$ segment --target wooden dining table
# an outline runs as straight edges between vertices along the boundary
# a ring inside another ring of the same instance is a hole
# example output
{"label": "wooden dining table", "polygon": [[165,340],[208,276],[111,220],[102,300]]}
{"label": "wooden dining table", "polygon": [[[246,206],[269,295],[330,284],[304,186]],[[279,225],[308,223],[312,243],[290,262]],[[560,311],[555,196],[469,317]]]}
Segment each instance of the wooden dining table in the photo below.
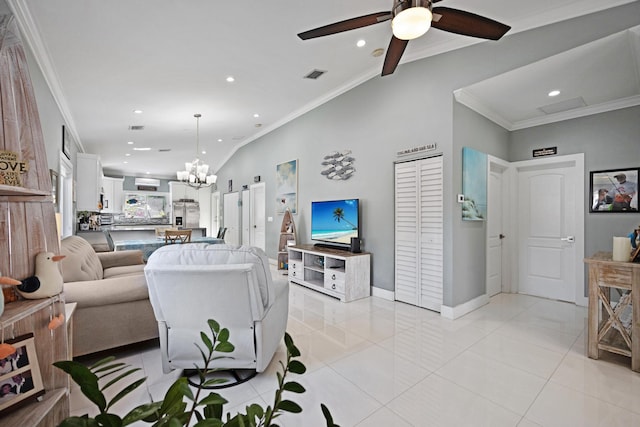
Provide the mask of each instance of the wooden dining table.
{"label": "wooden dining table", "polygon": [[[156,250],[166,244],[164,238],[155,238],[151,239],[137,239],[114,241],[114,251],[131,250],[141,250],[143,253],[143,258],[146,263],[149,256]],[[191,243],[198,243],[221,244],[226,242],[222,239],[211,237],[192,237],[190,244]],[[175,244],[183,244],[179,242]],[[190,243],[183,243],[188,244]]]}

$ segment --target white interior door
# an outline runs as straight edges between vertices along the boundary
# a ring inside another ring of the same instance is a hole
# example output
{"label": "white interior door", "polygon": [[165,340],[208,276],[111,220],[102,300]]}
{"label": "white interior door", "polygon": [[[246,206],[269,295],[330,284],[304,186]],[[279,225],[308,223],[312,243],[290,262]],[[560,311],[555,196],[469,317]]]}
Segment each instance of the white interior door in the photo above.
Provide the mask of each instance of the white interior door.
{"label": "white interior door", "polygon": [[516,196],[511,200],[517,200],[518,266],[518,292],[571,302],[584,303],[582,258],[584,252],[583,221],[584,192],[583,181],[584,168],[582,154],[542,160],[536,160],[512,163],[517,174]]}
{"label": "white interior door", "polygon": [[508,289],[503,283],[509,274],[502,274],[508,265],[504,260],[506,241],[506,230],[505,219],[509,216],[505,211],[508,204],[504,202],[504,198],[508,193],[504,190],[508,180],[504,179],[504,175],[508,168],[508,163],[489,155],[489,170],[487,194],[488,201],[487,212],[487,255],[486,270],[487,274],[486,287],[487,296],[493,296]]}
{"label": "white interior door", "polygon": [[61,222],[61,234],[60,239],[70,236],[74,234],[75,222],[75,215],[73,205],[73,164],[60,152],[60,157],[59,188],[58,192]]}
{"label": "white interior door", "polygon": [[442,306],[443,290],[443,161],[441,156],[396,164],[395,169],[395,299],[439,312]]}
{"label": "white interior door", "polygon": [[241,227],[242,231],[241,236],[242,244],[247,246],[251,245],[250,231],[251,229],[251,211],[250,190],[242,190],[242,216]]}
{"label": "white interior door", "polygon": [[234,192],[232,193],[225,193],[223,197],[223,213],[224,225],[227,229],[225,236],[225,243],[232,245],[241,245],[240,232],[241,234],[240,225],[240,207],[239,209],[240,196],[240,192]]}
{"label": "white interior door", "polygon": [[264,182],[250,185],[251,220],[250,239],[251,245],[266,250],[266,184]]}
{"label": "white interior door", "polygon": [[209,236],[216,237],[219,229],[221,225],[220,210],[220,192],[212,193],[211,204],[211,232]]}

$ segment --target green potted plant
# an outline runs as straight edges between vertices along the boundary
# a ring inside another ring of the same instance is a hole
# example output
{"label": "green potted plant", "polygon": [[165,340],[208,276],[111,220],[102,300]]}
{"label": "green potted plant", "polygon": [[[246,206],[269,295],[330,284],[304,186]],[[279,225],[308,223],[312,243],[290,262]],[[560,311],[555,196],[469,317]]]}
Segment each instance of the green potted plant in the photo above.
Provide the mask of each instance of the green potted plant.
{"label": "green potted plant", "polygon": [[[208,427],[277,426],[274,422],[283,412],[300,413],[303,409],[296,403],[283,397],[284,393],[304,393],[305,389],[300,383],[286,380],[288,374],[303,374],[306,370],[304,364],[295,358],[301,356],[291,337],[286,333],[284,338],[287,351],[286,363],[279,361],[282,371],[277,373],[278,387],[275,392],[273,404],[264,408],[257,404],[247,406],[244,413],[223,415],[223,405],[228,402],[218,393],[210,392],[207,396],[203,396],[207,387],[226,381],[208,377],[208,374],[215,373],[216,369],[209,368],[212,361],[230,356],[214,356],[215,353],[230,353],[235,349],[229,340],[229,331],[210,318],[207,323],[211,334],[200,333],[204,348],[196,344],[201,352],[204,363],[204,369],[197,369],[199,381],[195,394],[191,389],[186,378],[181,377],[172,384],[162,400],[141,405],[133,409],[123,417],[110,412],[111,406],[144,383],[147,377],[136,380],[122,388],[111,400],[107,401],[104,392],[107,388],[112,387],[140,369],[121,363],[115,363],[113,357],[108,357],[88,367],[74,361],[64,361],[54,362],[55,366],[65,371],[80,388],[83,394],[99,408],[99,414],[92,418],[87,415],[70,417],[63,421],[59,427],[119,427],[129,425],[138,421],[146,422],[157,427],[163,426],[174,427],[183,426]],[[339,427],[334,421],[326,405],[320,404],[327,427]]]}

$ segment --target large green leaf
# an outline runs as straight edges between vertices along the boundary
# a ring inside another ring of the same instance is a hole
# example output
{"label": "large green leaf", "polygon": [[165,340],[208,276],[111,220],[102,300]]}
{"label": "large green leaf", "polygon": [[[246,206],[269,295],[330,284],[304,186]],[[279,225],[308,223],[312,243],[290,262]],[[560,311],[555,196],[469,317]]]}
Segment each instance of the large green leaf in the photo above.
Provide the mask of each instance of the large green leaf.
{"label": "large green leaf", "polygon": [[220,330],[220,326],[219,323],[212,319],[209,319],[207,322],[209,327],[212,332],[216,335],[218,334]]}
{"label": "large green leaf", "polygon": [[296,403],[292,401],[288,400],[282,400],[278,406],[278,410],[279,409],[283,411],[294,413],[298,413],[302,412],[302,408]]}
{"label": "large green leaf", "polygon": [[217,393],[210,393],[209,395],[204,398],[199,402],[198,401],[198,405],[208,405],[219,404],[223,405],[229,402]]}
{"label": "large green leaf", "polygon": [[99,427],[99,423],[94,419],[89,419],[87,415],[82,416],[84,417],[70,417],[64,420],[58,427]]}
{"label": "large green leaf", "polygon": [[301,362],[296,360],[292,360],[289,364],[289,371],[296,374],[303,374],[306,372],[306,368],[304,364]]}
{"label": "large green leaf", "polygon": [[222,328],[224,329],[221,329],[219,334],[218,335],[218,341],[223,342],[228,342],[229,340],[230,333],[228,329],[226,328]]}
{"label": "large green leaf", "polygon": [[[210,352],[211,352],[213,348],[213,344],[211,340],[208,336],[208,335],[203,332],[201,332],[200,335],[202,341]],[[203,355],[204,357],[204,352]]]}
{"label": "large green leaf", "polygon": [[230,342],[219,342],[215,347],[215,351],[227,353],[233,352],[235,348]]}
{"label": "large green leaf", "polygon": [[144,420],[148,422],[153,422],[157,420],[157,416],[154,416],[159,410],[161,406],[161,402],[154,402],[141,405],[135,408],[128,413],[123,419],[123,427],[137,421]]}
{"label": "large green leaf", "polygon": [[83,394],[92,402],[97,406],[100,412],[103,412],[106,407],[106,399],[102,392],[100,391],[98,383],[98,377],[85,366],[75,361],[60,361],[53,364],[55,366],[61,369],[71,376],[74,382],[79,385]]}
{"label": "large green leaf", "polygon": [[325,418],[327,427],[340,427],[340,426],[334,423],[332,416],[328,408],[323,404],[321,404],[321,408],[324,418]]}
{"label": "large green leaf", "polygon": [[304,393],[306,390],[302,385],[296,382],[291,381],[284,384],[283,388],[284,390],[296,393]]}
{"label": "large green leaf", "polygon": [[109,381],[108,383],[103,386],[101,390],[105,390],[122,379],[142,369],[140,368],[133,368],[123,373]]}
{"label": "large green leaf", "polygon": [[111,400],[108,405],[109,408],[141,385],[146,381],[146,377],[145,377],[134,382],[129,385],[116,394],[116,396],[112,399]]}
{"label": "large green leaf", "polygon": [[123,425],[122,420],[120,417],[114,414],[104,413],[100,413],[95,418],[102,426],[107,427],[120,427]]}

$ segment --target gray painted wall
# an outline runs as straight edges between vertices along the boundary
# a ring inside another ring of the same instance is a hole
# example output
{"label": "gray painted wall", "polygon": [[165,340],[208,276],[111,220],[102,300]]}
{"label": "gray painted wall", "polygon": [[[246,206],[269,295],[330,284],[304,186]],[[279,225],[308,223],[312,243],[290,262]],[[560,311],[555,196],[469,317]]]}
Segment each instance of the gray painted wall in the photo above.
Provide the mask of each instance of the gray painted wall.
{"label": "gray painted wall", "polygon": [[[486,221],[463,221],[461,204],[456,203],[456,208],[453,212],[453,241],[458,243],[455,250],[454,269],[456,276],[456,283],[464,283],[466,286],[453,286],[453,301],[468,301],[486,293],[486,239],[487,225]],[[503,128],[461,104],[454,102],[453,109],[454,119],[453,142],[454,148],[453,153],[454,163],[462,165],[462,147],[469,147],[504,160],[508,160],[509,146],[509,132]],[[459,173],[453,174],[453,188],[462,193],[462,167]],[[459,264],[464,264],[464,268],[457,269]]]}
{"label": "gray painted wall", "polygon": [[[515,161],[532,159],[532,149],[553,146],[558,146],[558,155],[585,153],[585,169],[584,184],[585,200],[589,203],[591,199],[589,192],[590,178],[590,171],[640,167],[640,106],[605,113],[512,132],[510,146],[510,160]],[[588,205],[584,207],[585,213],[585,256],[589,256],[599,251],[612,251],[612,236],[625,236],[640,225],[640,213],[588,213]]]}

